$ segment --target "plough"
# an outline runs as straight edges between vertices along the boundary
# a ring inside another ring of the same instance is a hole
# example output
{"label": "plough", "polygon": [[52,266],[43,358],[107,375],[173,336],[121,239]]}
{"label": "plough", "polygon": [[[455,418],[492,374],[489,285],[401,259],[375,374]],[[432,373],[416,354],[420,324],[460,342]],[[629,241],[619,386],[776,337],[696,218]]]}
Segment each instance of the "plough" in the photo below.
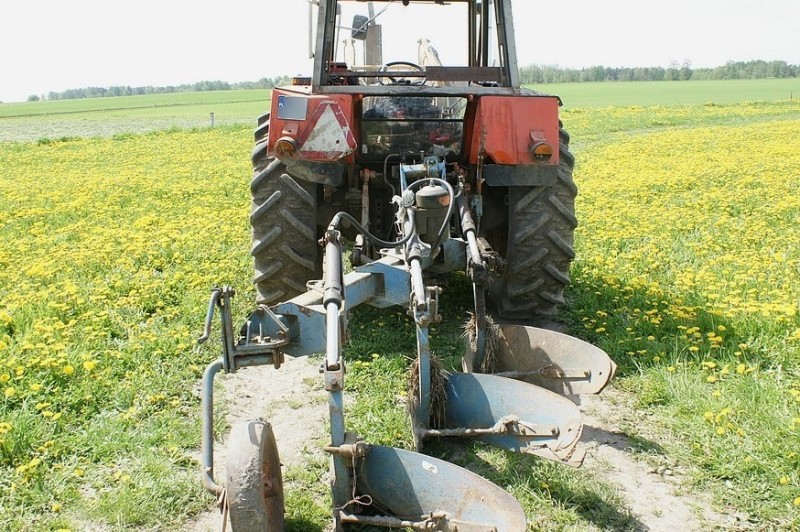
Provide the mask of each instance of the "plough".
{"label": "plough", "polygon": [[[218,288],[212,292],[203,340],[208,338],[216,309],[221,314],[222,357],[208,365],[203,378],[203,425],[202,454],[205,486],[215,495],[225,494],[233,530],[282,530],[284,501],[277,446],[269,423],[252,421],[233,427],[228,450],[227,483],[224,487],[214,479],[213,448],[213,380],[218,372],[232,373],[251,366],[269,364],[279,369],[287,356],[298,357],[324,352],[321,370],[329,405],[330,441],[323,449],[331,456],[332,513],[337,531],[349,523],[418,530],[499,531],[519,532],[526,529],[526,514],[510,494],[474,473],[446,461],[423,454],[425,441],[435,438],[474,438],[512,452],[526,453],[575,465],[580,464],[581,413],[569,395],[599,393],[612,377],[616,366],[601,349],[565,334],[524,325],[497,323],[486,313],[485,284],[498,274],[499,259],[475,230],[463,178],[450,185],[443,160],[431,156],[422,164],[400,166],[400,193],[393,198],[398,239],[389,242],[378,239],[347,213],[336,214],[324,233],[325,280],[309,282],[308,291],[278,305],[259,305],[241,328],[235,330],[231,310],[232,288]],[[407,306],[415,324],[417,344],[413,393],[410,409],[415,451],[369,444],[347,430],[344,399],[347,361],[345,345],[348,312],[362,303],[381,308],[393,305]],[[442,320],[438,303],[441,287],[429,284],[428,272],[440,273],[463,269],[473,283],[474,309],[461,371],[442,374],[431,361],[430,326]],[[379,250],[379,259],[366,260],[345,274],[341,226],[345,221],[360,231],[359,243],[369,242]],[[442,385],[446,399],[434,405],[431,388]]]}

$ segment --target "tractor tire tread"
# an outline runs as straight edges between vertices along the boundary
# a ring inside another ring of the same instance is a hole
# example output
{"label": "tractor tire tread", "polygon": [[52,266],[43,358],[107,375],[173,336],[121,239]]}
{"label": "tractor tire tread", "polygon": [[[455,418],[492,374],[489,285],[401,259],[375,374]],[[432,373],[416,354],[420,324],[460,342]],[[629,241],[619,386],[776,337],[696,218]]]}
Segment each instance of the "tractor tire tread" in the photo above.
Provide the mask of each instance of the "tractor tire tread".
{"label": "tractor tire tread", "polygon": [[570,283],[569,268],[575,254],[573,245],[574,231],[578,224],[574,211],[574,205],[577,189],[573,179],[574,158],[569,150],[569,136],[562,128],[559,134],[560,144],[559,149],[560,159],[557,182],[550,186],[509,187],[508,237],[505,256],[508,263],[501,279],[489,286],[489,296],[495,304],[500,318],[523,319],[552,317],[565,302],[564,295],[565,287]]}
{"label": "tractor tire tread", "polygon": [[251,255],[254,261],[254,272],[253,279],[259,304],[275,304],[289,299],[305,292],[307,281],[320,278],[322,272],[320,252],[316,232],[317,201],[316,197],[317,185],[293,177],[288,173],[284,164],[268,155],[269,113],[259,118],[255,146],[253,150],[253,176],[251,182],[252,202],[250,220],[252,231]]}

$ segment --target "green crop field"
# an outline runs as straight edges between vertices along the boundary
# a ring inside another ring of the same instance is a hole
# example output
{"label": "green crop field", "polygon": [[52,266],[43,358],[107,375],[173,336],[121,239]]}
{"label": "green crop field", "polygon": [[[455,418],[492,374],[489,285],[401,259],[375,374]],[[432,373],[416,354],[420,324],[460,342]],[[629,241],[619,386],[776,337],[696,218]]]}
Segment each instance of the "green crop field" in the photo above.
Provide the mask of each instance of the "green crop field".
{"label": "green crop field", "polygon": [[663,82],[617,82],[554,84],[546,84],[532,87],[542,92],[559,95],[562,99],[566,109],[629,106],[661,106],[740,103],[745,102],[774,102],[800,98],[800,79],[796,78],[782,79],[729,80],[711,81]]}
{"label": "green crop field", "polygon": [[30,102],[0,105],[0,140],[36,140],[43,138],[106,136],[123,133],[137,133],[175,128],[183,129],[208,127],[211,123],[210,113],[214,112],[214,123],[217,127],[241,124],[253,124],[258,116],[268,110],[269,90],[232,90],[211,92],[192,92],[136,96]]}
{"label": "green crop field", "polygon": [[[199,483],[197,455],[200,429],[198,387],[204,366],[219,355],[216,344],[195,347],[212,286],[228,284],[237,288],[234,313],[238,322],[253,306],[249,241],[251,124],[268,107],[265,91],[227,92],[0,105],[0,530],[179,530],[214,503]],[[578,232],[567,305],[559,319],[570,332],[605,349],[620,367],[608,396],[616,435],[626,438],[626,454],[651,470],[676,472],[670,487],[723,516],[703,529],[791,530],[800,528],[800,238],[800,106],[796,79],[757,82],[682,82],[543,86],[565,96],[564,120],[576,158]],[[428,450],[470,468],[512,493],[523,504],[532,530],[634,530],[643,526],[604,471],[576,470],[530,456],[514,455],[475,443],[433,445]],[[402,309],[357,308],[349,321],[347,395],[355,400],[347,411],[348,426],[373,443],[412,447],[410,421],[403,402],[409,358],[415,351],[413,324]],[[330,520],[324,463],[316,461],[286,470],[287,531],[322,531]],[[457,367],[462,348],[461,327],[470,310],[471,289],[463,275],[453,275],[440,303],[445,322],[432,331],[432,349],[448,368]],[[218,117],[217,127],[208,128],[208,112]],[[216,428],[226,429],[222,412]]]}

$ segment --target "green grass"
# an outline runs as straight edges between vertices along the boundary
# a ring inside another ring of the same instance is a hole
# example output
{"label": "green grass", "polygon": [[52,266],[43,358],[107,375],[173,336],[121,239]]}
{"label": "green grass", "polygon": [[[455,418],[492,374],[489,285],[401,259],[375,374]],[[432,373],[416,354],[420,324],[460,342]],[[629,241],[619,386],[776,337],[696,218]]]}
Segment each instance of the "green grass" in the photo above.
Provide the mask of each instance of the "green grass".
{"label": "green grass", "polygon": [[139,133],[175,128],[183,129],[207,127],[211,125],[210,113],[214,112],[214,125],[220,127],[244,124],[253,125],[258,116],[269,110],[270,90],[232,90],[227,91],[193,92],[166,94],[17,103],[0,105],[0,140],[31,140],[94,136],[110,137],[116,134]]}
{"label": "green grass", "polygon": [[[0,468],[0,526],[9,530],[93,529],[173,530],[213,502],[199,484],[194,454],[199,443],[199,410],[196,390],[203,365],[218,355],[216,346],[190,347],[201,326],[210,286],[229,283],[239,290],[233,315],[243,317],[252,307],[248,220],[250,127],[204,128],[211,108],[220,120],[251,123],[267,107],[265,93],[192,93],[190,98],[132,97],[124,101],[45,102],[0,106],[0,138],[41,142],[0,142],[0,297],[0,424]],[[800,103],[779,97],[795,80],[766,80],[762,83],[582,84],[557,88],[568,102],[563,114],[577,158],[579,232],[568,305],[561,317],[574,333],[606,349],[621,367],[613,386],[630,396],[638,411],[622,426],[643,459],[668,460],[687,472],[686,493],[710,493],[715,508],[747,515],[758,529],[797,529],[800,488],[798,451],[800,368],[796,317],[745,310],[730,316],[719,314],[710,284],[746,280],[740,295],[764,306],[800,287],[795,231],[800,215],[790,203],[796,156],[787,132],[800,117]],[[595,476],[532,457],[512,455],[479,444],[433,443],[426,450],[470,468],[511,492],[523,505],[533,530],[633,529],[638,525],[610,484]],[[347,409],[347,426],[374,443],[412,448],[406,401],[406,371],[415,352],[414,326],[401,308],[376,311],[367,307],[354,310],[349,325],[347,395],[355,400]],[[325,460],[287,471],[287,530],[322,531],[330,519]],[[447,320],[432,330],[432,349],[448,368],[457,367],[462,348],[461,329],[471,305],[470,287],[463,275],[454,275],[441,298],[441,311]],[[705,268],[722,278],[689,286],[684,276]],[[142,134],[125,133],[185,125],[200,129]],[[743,136],[742,144],[724,143],[722,132]],[[770,152],[747,151],[754,138]],[[708,331],[721,335],[720,348],[713,348]],[[768,195],[771,190],[788,199],[786,207]],[[670,245],[653,245],[663,233],[671,236]],[[699,92],[691,96],[670,94],[672,88]],[[747,255],[753,249],[762,254],[763,264]],[[761,182],[734,189],[751,177]],[[774,88],[775,98],[758,98]]]}
{"label": "green grass", "polygon": [[139,110],[142,117],[153,116],[149,110],[177,107],[189,108],[193,107],[218,106],[223,109],[226,105],[269,101],[270,90],[231,90],[225,91],[185,92],[165,94],[152,94],[148,95],[44,101],[0,104],[0,118],[65,115],[80,113],[101,113],[125,110]]}
{"label": "green grass", "polygon": [[615,82],[543,84],[531,86],[534,90],[560,96],[564,103],[564,109],[609,107],[697,105],[708,104],[730,104],[746,102],[774,102],[800,99],[800,78],[780,79],[693,81],[671,82]]}

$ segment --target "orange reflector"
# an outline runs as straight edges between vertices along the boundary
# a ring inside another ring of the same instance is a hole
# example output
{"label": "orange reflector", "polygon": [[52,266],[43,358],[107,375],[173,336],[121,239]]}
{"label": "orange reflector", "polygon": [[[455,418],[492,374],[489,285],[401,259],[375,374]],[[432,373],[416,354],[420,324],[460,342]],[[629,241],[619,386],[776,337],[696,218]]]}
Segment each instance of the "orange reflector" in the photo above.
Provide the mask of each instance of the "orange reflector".
{"label": "orange reflector", "polygon": [[309,77],[293,77],[292,80],[292,84],[293,86],[297,86],[310,85],[311,83],[311,78]]}
{"label": "orange reflector", "polygon": [[553,153],[553,149],[550,145],[543,142],[540,142],[531,147],[531,153],[535,161],[542,163],[548,162],[552,157]]}
{"label": "orange reflector", "polygon": [[290,137],[282,137],[275,143],[274,150],[275,156],[279,159],[293,159],[297,157],[298,153],[298,148],[295,140]]}

